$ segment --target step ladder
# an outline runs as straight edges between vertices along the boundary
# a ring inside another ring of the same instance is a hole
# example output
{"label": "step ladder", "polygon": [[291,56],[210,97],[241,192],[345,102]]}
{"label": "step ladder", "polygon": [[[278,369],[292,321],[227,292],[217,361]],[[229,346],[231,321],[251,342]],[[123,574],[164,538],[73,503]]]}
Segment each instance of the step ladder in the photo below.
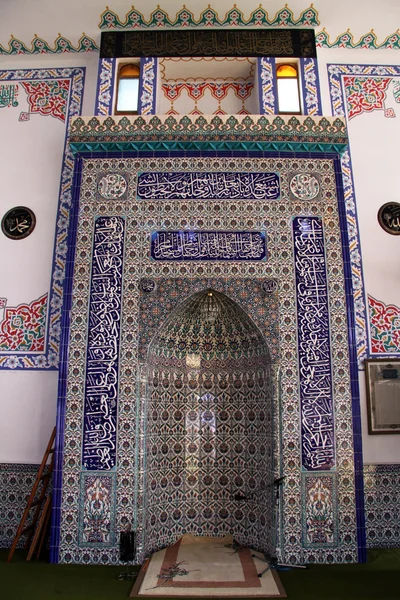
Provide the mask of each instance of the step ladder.
{"label": "step ladder", "polygon": [[[45,540],[51,514],[51,495],[46,495],[47,489],[50,482],[54,466],[54,445],[56,428],[54,428],[49,441],[38,472],[31,492],[29,497],[17,531],[8,555],[7,562],[11,562],[16,548],[19,541],[22,536],[28,534],[24,547],[28,552],[26,560],[30,561],[37,547],[36,558],[39,557]],[[25,526],[32,508],[35,508],[31,523],[27,526]],[[47,462],[51,454],[50,462],[47,466]],[[38,492],[40,484],[42,484],[40,492]]]}

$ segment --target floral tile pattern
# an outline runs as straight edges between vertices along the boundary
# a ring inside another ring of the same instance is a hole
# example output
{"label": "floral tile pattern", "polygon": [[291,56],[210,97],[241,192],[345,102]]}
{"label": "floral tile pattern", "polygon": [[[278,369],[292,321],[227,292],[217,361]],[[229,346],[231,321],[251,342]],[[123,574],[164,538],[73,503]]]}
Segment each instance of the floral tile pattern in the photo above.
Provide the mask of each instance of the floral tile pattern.
{"label": "floral tile pattern", "polygon": [[368,548],[377,548],[400,547],[400,464],[384,464],[382,465],[364,465],[365,501],[367,544]]}
{"label": "floral tile pattern", "polygon": [[337,543],[337,506],[336,483],[335,477],[330,474],[311,475],[307,474],[303,480],[303,494],[305,498],[306,511],[303,515],[303,540],[305,545],[310,548],[314,548],[323,547],[327,545],[334,547]]}
{"label": "floral tile pattern", "polygon": [[[27,499],[31,492],[37,473],[39,469],[39,465],[31,464],[12,464],[0,463],[0,548],[9,548],[12,543],[19,525],[19,523],[26,505]],[[23,547],[25,539],[22,537],[18,543],[18,547]]]}
{"label": "floral tile pattern", "polygon": [[[65,429],[60,554],[60,562],[118,562],[118,548],[116,544],[105,547],[106,536],[85,547],[83,528],[86,513],[90,523],[95,518],[82,508],[87,505],[81,486],[82,476],[95,476],[83,468],[80,450],[83,415],[82,397],[85,381],[87,339],[81,332],[88,330],[89,282],[93,258],[92,252],[95,220],[99,215],[124,217],[126,225],[124,252],[124,286],[121,315],[116,467],[101,474],[115,476],[115,512],[102,527],[114,540],[130,523],[141,541],[146,527],[143,516],[152,482],[146,470],[147,386],[148,376],[145,358],[153,333],[178,304],[203,287],[205,280],[237,303],[254,321],[270,346],[277,334],[277,351],[271,364],[272,383],[274,390],[274,432],[276,465],[282,464],[282,471],[276,468],[276,476],[284,475],[284,496],[278,544],[280,555],[287,562],[351,562],[357,560],[357,548],[351,396],[341,236],[338,216],[334,160],[325,158],[217,157],[183,156],[160,158],[83,158],[83,166],[70,331]],[[308,495],[302,495],[302,450],[299,437],[300,415],[297,393],[299,382],[297,358],[297,335],[292,230],[292,222],[295,217],[322,218],[325,232],[326,279],[331,327],[330,351],[333,368],[336,468],[331,471],[332,486],[321,472],[320,484],[311,481]],[[163,202],[137,199],[137,179],[139,172],[276,172],[280,174],[281,199],[252,202],[245,199],[171,200]],[[157,262],[150,259],[150,240],[153,231],[172,230],[241,230],[245,227],[251,230],[265,230],[268,237],[268,259],[257,263],[237,262]],[[322,493],[333,499],[326,504],[333,507],[334,493],[342,510],[333,513],[333,539],[330,524],[325,529],[325,541],[314,547],[307,547],[300,516],[305,512],[315,519],[311,506]],[[169,286],[172,281],[176,281],[160,303],[149,298]],[[118,184],[112,193],[101,181],[108,174]],[[107,491],[93,482],[95,493],[106,499]],[[161,494],[161,475],[154,478]],[[137,554],[142,557],[145,548],[141,542]],[[172,393],[178,403],[180,391]],[[213,399],[206,397],[210,411]],[[242,492],[248,496],[251,490],[245,487]],[[172,509],[181,510],[178,500]],[[100,512],[107,519],[108,509]],[[173,510],[166,515],[173,520]],[[270,289],[273,297],[266,299]],[[146,310],[147,320],[141,322]]]}

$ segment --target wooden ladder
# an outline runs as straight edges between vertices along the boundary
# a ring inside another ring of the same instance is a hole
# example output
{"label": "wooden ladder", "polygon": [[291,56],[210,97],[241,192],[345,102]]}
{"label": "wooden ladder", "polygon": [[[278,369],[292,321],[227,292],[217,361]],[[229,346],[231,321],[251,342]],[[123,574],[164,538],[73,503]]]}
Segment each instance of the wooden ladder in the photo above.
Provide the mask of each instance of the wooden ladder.
{"label": "wooden ladder", "polygon": [[[24,546],[25,550],[29,548],[26,560],[30,561],[39,542],[36,558],[38,558],[42,549],[51,514],[51,495],[45,495],[51,478],[54,466],[54,445],[56,428],[54,428],[49,441],[33,486],[31,493],[29,497],[17,531],[8,555],[7,562],[11,562],[16,548],[21,536],[27,534],[27,538]],[[36,508],[31,522],[27,527],[25,524],[32,508]],[[40,492],[37,497],[37,493],[40,483],[42,483],[42,487]],[[51,459],[49,465],[47,465],[47,460],[51,454]],[[46,465],[49,467],[45,473]],[[41,509],[44,502],[43,511]]]}

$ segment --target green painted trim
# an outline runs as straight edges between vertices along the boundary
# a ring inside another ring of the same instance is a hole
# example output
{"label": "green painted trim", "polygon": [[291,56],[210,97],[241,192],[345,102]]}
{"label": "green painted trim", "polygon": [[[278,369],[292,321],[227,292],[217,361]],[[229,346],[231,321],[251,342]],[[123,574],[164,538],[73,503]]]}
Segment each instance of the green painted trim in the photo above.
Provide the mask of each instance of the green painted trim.
{"label": "green painted trim", "polygon": [[316,34],[316,43],[317,47],[322,48],[365,49],[370,49],[374,50],[383,49],[400,49],[400,34],[399,30],[387,36],[382,43],[378,43],[378,39],[373,29],[369,32],[361,36],[359,40],[355,41],[352,33],[348,30],[340,35],[331,43],[329,36],[324,27],[322,31]]}
{"label": "green painted trim", "polygon": [[59,34],[55,40],[52,48],[48,42],[41,38],[35,35],[32,41],[30,43],[32,48],[28,48],[25,43],[11,35],[10,41],[8,43],[8,49],[0,44],[0,55],[16,55],[27,54],[31,55],[38,54],[46,54],[75,53],[95,51],[99,51],[99,48],[94,40],[83,33],[76,47],[71,42],[71,41]]}
{"label": "green painted trim", "polygon": [[194,141],[187,142],[177,141],[132,141],[130,142],[76,142],[70,143],[71,152],[75,155],[79,155],[85,153],[95,153],[99,152],[115,153],[135,151],[156,151],[160,152],[201,150],[230,151],[238,150],[251,151],[275,151],[298,152],[316,152],[341,154],[347,149],[347,144],[296,142],[290,142],[286,141],[278,142],[267,142],[209,141],[196,142]]}
{"label": "green painted trim", "polygon": [[268,13],[261,5],[251,13],[249,19],[245,19],[243,12],[234,5],[231,9],[227,11],[224,17],[219,17],[217,11],[210,6],[201,12],[197,20],[193,13],[184,6],[181,10],[177,12],[175,18],[169,16],[167,12],[159,7],[151,13],[148,19],[140,12],[133,7],[126,15],[125,20],[120,19],[118,14],[108,8],[100,16],[99,30],[117,29],[156,28],[182,27],[191,28],[228,27],[232,26],[237,27],[275,27],[279,26],[294,27],[311,27],[319,25],[318,11],[312,5],[308,8],[303,10],[297,20],[292,10],[286,5],[276,13],[274,17],[269,18]]}

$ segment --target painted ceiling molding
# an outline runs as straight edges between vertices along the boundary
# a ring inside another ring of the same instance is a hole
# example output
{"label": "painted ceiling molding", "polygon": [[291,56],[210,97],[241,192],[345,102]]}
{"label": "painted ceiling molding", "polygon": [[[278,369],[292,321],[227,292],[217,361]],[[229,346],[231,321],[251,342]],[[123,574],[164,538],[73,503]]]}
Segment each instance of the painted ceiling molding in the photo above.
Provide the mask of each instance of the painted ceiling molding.
{"label": "painted ceiling molding", "polygon": [[98,51],[99,48],[95,41],[84,33],[78,41],[77,46],[74,46],[72,42],[59,33],[53,44],[53,47],[47,42],[36,34],[30,43],[31,47],[30,49],[25,43],[11,35],[10,41],[8,43],[8,49],[0,44],[0,55],[40,54],[54,54],[70,52],[75,53],[93,51]]}
{"label": "painted ceiling molding", "polygon": [[322,31],[316,34],[316,46],[322,48],[334,48],[357,49],[400,49],[400,29],[386,37],[382,43],[378,43],[378,39],[373,29],[369,32],[361,36],[357,42],[354,41],[354,37],[349,29],[345,32],[337,37],[333,42],[330,42],[329,35],[324,28]]}
{"label": "painted ceiling molding", "polygon": [[345,119],[340,117],[333,118],[302,116],[276,116],[269,119],[263,115],[189,116],[185,115],[181,119],[168,115],[161,117],[156,116],[118,117],[79,117],[71,120],[70,133],[70,146],[73,153],[140,150],[213,149],[211,150],[230,149],[264,150],[269,149],[295,151],[343,152],[347,146],[348,139]]}
{"label": "painted ceiling molding", "polygon": [[277,12],[271,20],[268,16],[268,12],[261,5],[251,13],[248,21],[244,17],[243,12],[234,5],[231,9],[227,11],[224,17],[219,17],[217,11],[210,6],[201,12],[197,20],[192,12],[183,5],[182,9],[176,13],[175,18],[171,17],[158,5],[157,9],[151,13],[148,20],[137,10],[133,7],[126,15],[125,20],[120,19],[118,15],[107,7],[100,17],[99,29],[117,29],[124,29],[162,27],[208,27],[213,26],[218,27],[237,26],[241,27],[246,26],[297,26],[312,27],[320,24],[318,13],[313,5],[301,12],[300,16],[296,19],[293,12],[287,5]]}
{"label": "painted ceiling molding", "polygon": [[[316,27],[320,25],[319,14],[312,4],[300,13],[297,19],[287,4],[271,18],[261,4],[246,19],[243,12],[234,5],[223,17],[219,17],[217,11],[210,6],[201,12],[197,20],[193,13],[183,5],[182,9],[176,13],[175,17],[170,17],[168,13],[159,6],[150,15],[148,19],[140,12],[133,7],[126,15],[125,19],[121,18],[107,6],[105,11],[100,15],[99,29],[103,31],[113,29],[123,30],[178,27],[201,28],[217,27]],[[99,45],[94,39],[83,33],[76,46],[68,39],[59,33],[57,37],[52,44],[35,34],[33,39],[27,44],[21,40],[11,35],[7,46],[0,44],[0,55],[43,54],[76,53],[94,51],[99,51]],[[389,35],[380,43],[373,29],[360,37],[357,42],[349,29],[338,36],[331,43],[329,35],[324,28],[316,34],[316,44],[318,48],[369,49],[400,49],[400,29]]]}

